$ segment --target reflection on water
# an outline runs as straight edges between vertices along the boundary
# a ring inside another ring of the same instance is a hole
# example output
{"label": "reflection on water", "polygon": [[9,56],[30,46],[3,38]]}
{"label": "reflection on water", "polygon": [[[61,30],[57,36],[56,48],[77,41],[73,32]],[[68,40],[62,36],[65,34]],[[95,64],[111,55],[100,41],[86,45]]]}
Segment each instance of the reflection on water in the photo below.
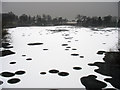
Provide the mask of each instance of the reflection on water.
{"label": "reflection on water", "polygon": [[[7,56],[8,55],[15,54],[15,52],[13,52],[10,50],[4,50],[0,51],[2,54],[2,56]],[[0,55],[0,57],[1,57],[1,56]]]}
{"label": "reflection on water", "polygon": [[116,88],[120,89],[120,52],[108,52],[105,54],[104,61],[106,62],[96,62],[92,64],[88,64],[91,66],[96,66],[100,68],[93,70],[96,72],[106,76],[110,76],[113,78],[105,78],[104,80],[107,82],[111,83],[111,85],[112,85]]}
{"label": "reflection on water", "polygon": [[102,90],[103,87],[104,89],[107,85],[107,84],[103,82],[96,79],[98,77],[94,75],[88,75],[90,76],[82,77],[81,79],[81,83],[85,86],[87,90]]}

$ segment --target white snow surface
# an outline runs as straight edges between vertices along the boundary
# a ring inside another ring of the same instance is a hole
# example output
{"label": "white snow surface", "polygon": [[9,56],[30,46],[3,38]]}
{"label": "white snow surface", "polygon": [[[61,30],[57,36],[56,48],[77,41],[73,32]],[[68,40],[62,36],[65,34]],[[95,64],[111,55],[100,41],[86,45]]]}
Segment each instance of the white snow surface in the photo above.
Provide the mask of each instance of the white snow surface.
{"label": "white snow surface", "polygon": [[[4,77],[0,77],[4,82],[5,83],[1,86],[4,88],[85,88],[82,84],[79,78],[90,75],[95,75],[97,76],[97,80],[103,81],[103,82],[107,83],[107,87],[112,87],[112,85],[111,84],[104,81],[104,78],[108,77],[95,72],[93,71],[99,67],[94,66],[89,66],[88,63],[100,62],[104,62],[103,59],[104,55],[100,55],[96,54],[99,50],[110,51],[115,51],[117,50],[118,42],[118,32],[117,28],[105,28],[101,30],[97,31],[94,31],[89,28],[70,26],[48,26],[42,27],[38,26],[30,27],[21,27],[11,28],[10,27],[9,32],[11,35],[11,44],[14,47],[9,50],[16,52],[15,53],[17,54],[9,55],[4,57],[0,57],[2,65],[2,72],[6,71],[15,72],[19,70],[23,70],[27,72],[23,75],[16,75],[12,77],[8,78]],[[56,69],[60,71],[60,72],[64,71],[69,73],[69,75],[64,77],[60,76],[57,74],[52,74],[47,71],[51,70],[52,69]],[[20,78],[20,82],[16,84],[10,84],[6,81],[12,78]],[[44,43],[43,45],[29,46],[28,43],[36,43],[36,42],[40,43]],[[68,51],[65,50],[66,46],[62,46],[62,44],[69,44],[67,45],[71,47]],[[80,55],[80,56],[84,56],[84,58],[80,58],[79,56],[72,56],[70,55],[74,53],[76,53]],[[78,66],[82,68],[81,70],[75,70],[72,68],[76,66]],[[12,61],[16,61],[16,64],[12,65],[8,64]],[[48,74],[44,75],[41,75],[40,72],[45,72]],[[26,58],[32,58],[32,60],[27,62]],[[47,48],[49,50],[45,51],[44,50],[42,50]],[[73,50],[71,49],[75,48],[78,50]],[[22,57],[22,55],[26,55],[26,57]],[[67,42],[70,41],[72,42]]]}

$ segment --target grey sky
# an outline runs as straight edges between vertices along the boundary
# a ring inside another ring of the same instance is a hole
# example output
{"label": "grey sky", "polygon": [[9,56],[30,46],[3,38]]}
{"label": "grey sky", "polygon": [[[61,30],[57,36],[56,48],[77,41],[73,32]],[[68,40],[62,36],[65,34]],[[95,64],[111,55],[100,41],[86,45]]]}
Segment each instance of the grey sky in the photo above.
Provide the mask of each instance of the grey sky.
{"label": "grey sky", "polygon": [[3,2],[2,4],[2,8],[3,12],[7,12],[11,11],[18,15],[24,14],[24,13],[28,15],[33,15],[31,16],[39,14],[40,15],[44,14],[48,14],[52,16],[52,17],[56,17],[60,16],[70,19],[70,20],[76,18],[74,17],[78,14],[89,16],[103,16],[108,15],[117,16],[118,14],[118,3],[116,2]]}
{"label": "grey sky", "polygon": [[120,1],[120,0],[0,0],[3,2],[49,2],[47,1],[52,2],[116,2]]}

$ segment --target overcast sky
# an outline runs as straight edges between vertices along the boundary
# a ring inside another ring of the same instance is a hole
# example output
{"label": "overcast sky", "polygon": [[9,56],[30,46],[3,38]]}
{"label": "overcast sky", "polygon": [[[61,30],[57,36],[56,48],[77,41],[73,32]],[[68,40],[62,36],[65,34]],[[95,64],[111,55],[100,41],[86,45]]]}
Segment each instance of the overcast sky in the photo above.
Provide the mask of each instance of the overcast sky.
{"label": "overcast sky", "polygon": [[117,16],[118,14],[118,3],[116,2],[3,2],[2,4],[2,8],[3,12],[9,12],[11,11],[18,15],[24,14],[31,15],[33,16],[38,14],[40,15],[44,14],[48,14],[52,16],[52,17],[56,17],[61,16],[65,18],[67,18],[71,20],[74,19],[77,14],[79,14],[89,16],[103,16],[108,15]]}
{"label": "overcast sky", "polygon": [[116,2],[120,1],[120,0],[0,0],[3,2],[49,2],[47,1],[52,2]]}

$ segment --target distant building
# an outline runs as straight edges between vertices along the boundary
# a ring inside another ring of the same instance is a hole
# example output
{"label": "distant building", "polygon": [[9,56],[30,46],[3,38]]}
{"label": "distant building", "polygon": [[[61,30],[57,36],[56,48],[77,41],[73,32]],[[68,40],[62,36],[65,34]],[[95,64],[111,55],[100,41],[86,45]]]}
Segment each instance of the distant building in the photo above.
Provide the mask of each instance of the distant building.
{"label": "distant building", "polygon": [[69,21],[64,24],[66,25],[76,25],[77,23],[77,21]]}

